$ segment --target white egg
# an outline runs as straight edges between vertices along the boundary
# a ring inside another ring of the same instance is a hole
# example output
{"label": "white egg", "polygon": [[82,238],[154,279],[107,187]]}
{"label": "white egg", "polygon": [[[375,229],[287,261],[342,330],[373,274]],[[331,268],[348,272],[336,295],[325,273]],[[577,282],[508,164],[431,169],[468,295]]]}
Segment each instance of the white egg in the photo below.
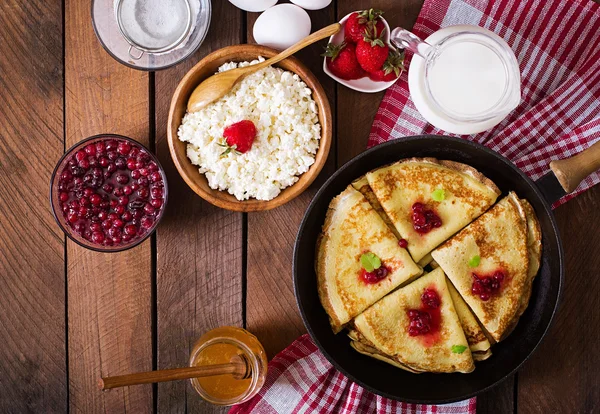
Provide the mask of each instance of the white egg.
{"label": "white egg", "polygon": [[311,30],[311,21],[307,12],[298,6],[291,4],[280,4],[268,9],[259,16],[254,25],[253,30],[253,35],[256,42],[262,45],[268,46],[279,50],[283,50],[296,43],[310,34]]}
{"label": "white egg", "polygon": [[291,0],[291,2],[305,9],[312,10],[317,10],[322,9],[328,6],[332,1],[333,0]]}
{"label": "white egg", "polygon": [[275,5],[278,0],[229,0],[233,5],[245,11],[254,12],[261,12]]}

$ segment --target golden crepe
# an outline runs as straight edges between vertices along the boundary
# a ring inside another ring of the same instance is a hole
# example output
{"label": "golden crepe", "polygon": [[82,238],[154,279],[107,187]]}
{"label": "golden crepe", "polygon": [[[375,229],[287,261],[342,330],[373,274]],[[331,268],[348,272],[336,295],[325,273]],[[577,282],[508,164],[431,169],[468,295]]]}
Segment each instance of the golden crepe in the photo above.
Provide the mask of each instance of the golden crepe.
{"label": "golden crepe", "polygon": [[[532,209],[530,211],[531,230],[528,231],[528,207],[512,191],[509,195],[451,239],[432,252],[433,258],[444,271],[472,311],[495,341],[500,341],[514,326],[520,315],[526,308],[531,290],[531,283],[539,265],[539,256],[541,249],[539,228]],[[532,276],[530,270],[535,272]]]}
{"label": "golden crepe", "polygon": [[[407,251],[399,246],[398,240],[364,196],[352,186],[348,186],[340,195],[333,199],[330,204],[322,231],[317,243],[317,253],[316,268],[319,296],[322,304],[330,318],[331,327],[335,333],[339,332],[346,323],[382,297],[416,275],[422,274],[422,269],[414,263]],[[386,275],[376,282],[366,282],[361,256],[366,254],[371,254],[380,259],[382,268],[386,270]]]}
{"label": "golden crepe", "polygon": [[[493,182],[471,167],[460,163],[449,161],[441,161],[431,158],[410,158],[368,173],[366,177],[370,187],[401,237],[408,241],[408,249],[414,260],[418,262],[435,248],[487,210],[496,200],[500,192]],[[434,226],[431,230],[418,232],[413,224],[413,212],[415,203],[419,203],[429,211],[434,212],[440,220],[438,228]]]}
{"label": "golden crepe", "polygon": [[482,361],[488,358],[492,353],[490,349],[491,345],[485,333],[470,309],[452,284],[450,280],[447,280],[447,285],[463,330],[473,357],[474,361]]}
{"label": "golden crepe", "polygon": [[[349,336],[354,339],[352,345],[357,351],[393,364],[398,367],[414,372],[471,372],[475,368],[469,345],[462,329],[451,298],[443,271],[438,269],[421,277],[408,285],[393,292],[382,299],[356,317],[353,322],[354,327]],[[436,305],[431,305],[433,299],[427,299],[427,295],[434,295]],[[410,315],[416,315],[417,321]]]}
{"label": "golden crepe", "polygon": [[362,193],[371,205],[398,239],[402,238],[401,237],[374,194],[365,176],[363,176],[353,182],[352,185],[354,188]]}

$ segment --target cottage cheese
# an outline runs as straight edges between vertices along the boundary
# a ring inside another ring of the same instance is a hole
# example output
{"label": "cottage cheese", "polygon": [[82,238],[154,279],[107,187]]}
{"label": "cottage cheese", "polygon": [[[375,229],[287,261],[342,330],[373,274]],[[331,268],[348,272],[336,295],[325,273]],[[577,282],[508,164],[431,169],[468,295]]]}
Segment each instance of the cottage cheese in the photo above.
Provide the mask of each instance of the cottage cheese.
{"label": "cottage cheese", "polygon": [[[187,142],[187,155],[192,163],[199,166],[199,172],[205,174],[210,188],[227,191],[239,200],[245,200],[252,197],[261,200],[271,200],[285,188],[295,183],[299,175],[307,171],[314,162],[319,145],[321,130],[317,114],[317,106],[312,97],[312,92],[297,74],[274,67],[267,67],[247,77],[225,96],[202,110],[186,114],[178,131],[179,140]],[[225,127],[243,120],[251,120],[257,128],[257,135],[250,151],[242,154],[232,152],[222,156],[223,131]],[[227,63],[218,68],[220,72],[257,63],[265,59],[261,57],[251,62]]]}

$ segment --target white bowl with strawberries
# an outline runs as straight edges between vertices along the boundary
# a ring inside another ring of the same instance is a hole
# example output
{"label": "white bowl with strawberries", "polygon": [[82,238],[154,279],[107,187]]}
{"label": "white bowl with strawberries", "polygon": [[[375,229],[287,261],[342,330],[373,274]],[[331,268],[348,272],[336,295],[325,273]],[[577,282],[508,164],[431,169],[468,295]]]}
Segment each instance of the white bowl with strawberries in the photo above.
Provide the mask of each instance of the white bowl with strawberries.
{"label": "white bowl with strawberries", "polygon": [[326,74],[338,82],[352,89],[362,92],[372,93],[385,90],[395,83],[404,69],[404,51],[399,51],[390,44],[390,29],[388,23],[382,16],[383,12],[373,9],[351,12],[340,21],[343,28],[337,35],[331,36],[324,55],[323,69]]}

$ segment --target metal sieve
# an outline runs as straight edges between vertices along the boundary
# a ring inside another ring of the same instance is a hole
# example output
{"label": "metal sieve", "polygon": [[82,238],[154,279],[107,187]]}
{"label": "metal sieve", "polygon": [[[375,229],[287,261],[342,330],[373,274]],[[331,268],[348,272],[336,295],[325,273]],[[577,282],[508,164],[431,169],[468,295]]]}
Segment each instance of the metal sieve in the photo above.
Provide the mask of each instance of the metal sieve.
{"label": "metal sieve", "polygon": [[[144,44],[132,34],[132,27],[129,27],[124,17],[126,3],[135,9],[138,4],[144,4],[146,0],[116,0],[115,13],[120,33],[130,46],[128,52],[130,57],[135,60],[140,59],[145,53],[154,54],[168,52],[174,49],[183,42],[191,31],[192,21],[192,12],[189,0],[171,0],[178,2],[183,5],[185,25],[183,30],[179,30],[161,38],[157,38],[147,33],[145,34],[152,37],[159,42],[152,45],[148,44]],[[139,54],[134,54],[132,50],[137,50]]]}

